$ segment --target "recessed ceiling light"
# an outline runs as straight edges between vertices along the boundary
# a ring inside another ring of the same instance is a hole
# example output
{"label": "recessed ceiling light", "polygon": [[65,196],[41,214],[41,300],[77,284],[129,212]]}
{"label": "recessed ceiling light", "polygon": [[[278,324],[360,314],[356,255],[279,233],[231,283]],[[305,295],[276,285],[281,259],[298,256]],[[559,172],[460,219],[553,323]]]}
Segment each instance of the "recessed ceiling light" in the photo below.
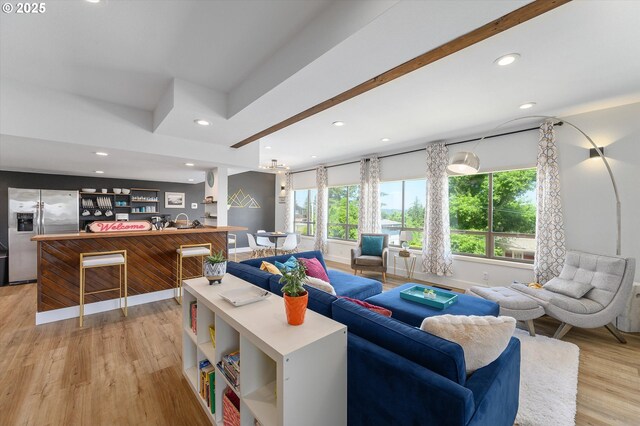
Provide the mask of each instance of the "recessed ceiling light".
{"label": "recessed ceiling light", "polygon": [[520,109],[527,109],[531,108],[537,104],[534,102],[528,102],[519,106]]}
{"label": "recessed ceiling light", "polygon": [[199,125],[204,126],[209,126],[211,123],[209,121],[202,119],[195,119],[194,122]]}
{"label": "recessed ceiling light", "polygon": [[494,62],[495,63],[500,66],[505,66],[509,65],[513,63],[521,57],[518,53],[509,53],[511,54],[504,55],[496,59]]}
{"label": "recessed ceiling light", "polygon": [[101,156],[108,156],[109,154],[105,152],[95,152],[96,155]]}
{"label": "recessed ceiling light", "polygon": [[317,158],[317,155],[311,155],[311,158]]}
{"label": "recessed ceiling light", "polygon": [[90,3],[97,4],[95,3],[100,3],[101,0],[84,0]]}
{"label": "recessed ceiling light", "polygon": [[96,170],[95,173],[98,174],[104,174],[104,171],[98,170]]}
{"label": "recessed ceiling light", "polygon": [[185,166],[192,167],[194,166],[194,163],[188,163],[190,162],[186,163],[185,162]]}
{"label": "recessed ceiling light", "polygon": [[381,141],[384,142],[390,142],[391,139],[389,138],[382,138]]}
{"label": "recessed ceiling light", "polygon": [[332,124],[337,127],[344,126],[345,124],[344,122],[340,121],[334,121]]}
{"label": "recessed ceiling light", "polygon": [[267,150],[269,150],[273,148],[270,146],[267,146],[263,147]]}
{"label": "recessed ceiling light", "polygon": [[190,182],[193,182],[195,180],[191,178],[187,180]]}

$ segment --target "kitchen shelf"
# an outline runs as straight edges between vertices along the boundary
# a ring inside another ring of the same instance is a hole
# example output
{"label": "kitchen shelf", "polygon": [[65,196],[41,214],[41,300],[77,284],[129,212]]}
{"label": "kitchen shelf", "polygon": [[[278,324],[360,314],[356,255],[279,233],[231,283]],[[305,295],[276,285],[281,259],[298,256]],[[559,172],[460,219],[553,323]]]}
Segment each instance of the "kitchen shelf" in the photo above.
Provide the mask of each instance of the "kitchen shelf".
{"label": "kitchen shelf", "polygon": [[139,188],[130,188],[131,191],[137,191],[154,192],[160,192],[160,190],[158,189]]}
{"label": "kitchen shelf", "polygon": [[129,214],[144,214],[148,215],[155,214],[159,214],[159,212],[129,212]]}
{"label": "kitchen shelf", "polygon": [[132,198],[131,202],[134,203],[134,202],[137,203],[159,203],[159,201],[154,201],[138,200],[133,200]]}
{"label": "kitchen shelf", "polygon": [[208,219],[217,219],[217,216],[203,216],[205,217],[201,217],[199,218]]}

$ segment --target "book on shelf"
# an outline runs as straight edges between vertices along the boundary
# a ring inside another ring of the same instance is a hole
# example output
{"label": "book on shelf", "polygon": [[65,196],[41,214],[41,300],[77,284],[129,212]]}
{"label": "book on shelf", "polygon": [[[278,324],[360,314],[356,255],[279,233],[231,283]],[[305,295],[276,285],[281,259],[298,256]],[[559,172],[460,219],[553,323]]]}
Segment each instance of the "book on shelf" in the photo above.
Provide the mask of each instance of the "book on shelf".
{"label": "book on shelf", "polygon": [[212,414],[215,413],[215,368],[208,360],[204,360],[199,363],[199,367],[200,375],[199,373],[200,382],[199,393],[210,409]]}
{"label": "book on shelf", "polygon": [[214,325],[210,325],[209,327],[209,331],[212,345],[215,350],[215,329]]}
{"label": "book on shelf", "polygon": [[191,329],[196,335],[197,333],[197,301],[194,301],[190,303],[190,317]]}

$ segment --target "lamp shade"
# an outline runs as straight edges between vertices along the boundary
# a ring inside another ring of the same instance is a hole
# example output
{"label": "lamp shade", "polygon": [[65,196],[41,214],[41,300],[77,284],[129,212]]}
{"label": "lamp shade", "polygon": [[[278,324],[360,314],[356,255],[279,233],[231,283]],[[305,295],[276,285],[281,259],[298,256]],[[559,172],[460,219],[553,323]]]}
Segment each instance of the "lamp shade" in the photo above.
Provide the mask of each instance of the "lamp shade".
{"label": "lamp shade", "polygon": [[480,165],[480,161],[478,157],[475,153],[471,152],[458,152],[453,155],[447,168],[451,172],[459,174],[474,174],[478,172]]}
{"label": "lamp shade", "polygon": [[399,240],[402,241],[411,241],[412,239],[412,232],[410,231],[401,231],[399,236]]}

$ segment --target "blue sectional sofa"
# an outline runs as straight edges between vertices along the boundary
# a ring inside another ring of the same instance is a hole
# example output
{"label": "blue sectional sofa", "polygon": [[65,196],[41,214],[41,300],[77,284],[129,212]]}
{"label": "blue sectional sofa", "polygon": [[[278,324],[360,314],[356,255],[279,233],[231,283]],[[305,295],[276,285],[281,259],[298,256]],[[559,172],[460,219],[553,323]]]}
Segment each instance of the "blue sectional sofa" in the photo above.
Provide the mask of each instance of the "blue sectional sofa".
{"label": "blue sectional sofa", "polygon": [[[430,334],[394,318],[387,318],[355,304],[308,286],[309,308],[346,325],[348,329],[348,422],[349,426],[426,425],[460,425],[512,426],[518,410],[520,367],[520,341],[514,338],[497,360],[467,377],[463,350],[458,344]],[[262,261],[286,261],[290,255],[243,261],[239,263],[229,262],[227,272],[280,295],[279,276],[259,270]],[[331,283],[338,294],[363,300],[381,293],[382,285],[377,281],[337,271],[327,270]],[[320,252],[312,251],[293,255],[297,257],[316,258],[327,268]],[[497,306],[489,308],[489,313],[497,312]]]}

